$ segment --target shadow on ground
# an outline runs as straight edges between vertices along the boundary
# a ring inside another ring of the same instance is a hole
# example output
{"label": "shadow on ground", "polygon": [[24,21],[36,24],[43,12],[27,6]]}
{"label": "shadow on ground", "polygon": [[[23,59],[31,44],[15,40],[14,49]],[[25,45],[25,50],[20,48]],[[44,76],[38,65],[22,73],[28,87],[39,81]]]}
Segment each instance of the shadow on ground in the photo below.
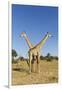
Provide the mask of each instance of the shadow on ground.
{"label": "shadow on ground", "polygon": [[23,68],[13,68],[13,71],[24,72],[28,73],[29,71]]}

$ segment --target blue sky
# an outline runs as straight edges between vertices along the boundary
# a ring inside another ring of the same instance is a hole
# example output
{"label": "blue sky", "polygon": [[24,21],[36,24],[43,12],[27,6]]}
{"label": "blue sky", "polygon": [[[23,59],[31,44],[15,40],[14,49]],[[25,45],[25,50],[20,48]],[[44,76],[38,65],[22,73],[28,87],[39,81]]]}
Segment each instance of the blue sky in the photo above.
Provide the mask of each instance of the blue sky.
{"label": "blue sky", "polygon": [[58,55],[58,8],[56,7],[40,6],[25,5],[21,5],[13,4],[12,7],[12,48],[16,50],[19,56],[23,56],[26,57],[28,56],[27,52],[28,53],[29,48],[24,38],[22,36],[21,38],[19,37],[22,31],[23,33],[23,31],[26,32],[27,35],[30,41],[33,45],[37,45],[35,44],[39,43],[40,39],[41,41],[42,39],[48,31],[49,32],[54,36],[50,38],[46,41],[46,42],[41,50],[41,55],[47,55],[45,54],[50,53],[52,55]]}

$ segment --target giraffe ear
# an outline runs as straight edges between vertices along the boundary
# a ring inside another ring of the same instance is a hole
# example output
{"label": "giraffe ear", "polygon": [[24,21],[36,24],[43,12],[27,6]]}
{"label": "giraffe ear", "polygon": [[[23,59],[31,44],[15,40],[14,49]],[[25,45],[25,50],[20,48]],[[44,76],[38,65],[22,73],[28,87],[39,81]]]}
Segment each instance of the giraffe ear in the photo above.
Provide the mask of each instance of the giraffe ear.
{"label": "giraffe ear", "polygon": [[51,33],[47,32],[48,36],[51,37],[52,36]]}

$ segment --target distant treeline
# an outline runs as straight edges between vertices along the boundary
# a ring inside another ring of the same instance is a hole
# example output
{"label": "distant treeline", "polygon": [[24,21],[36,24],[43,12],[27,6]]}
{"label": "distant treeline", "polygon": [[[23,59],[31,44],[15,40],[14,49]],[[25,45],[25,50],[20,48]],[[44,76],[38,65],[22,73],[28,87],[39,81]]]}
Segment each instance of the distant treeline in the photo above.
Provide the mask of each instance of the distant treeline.
{"label": "distant treeline", "polygon": [[[49,53],[45,56],[42,55],[40,56],[40,60],[47,60],[47,61],[58,60],[58,56],[53,56]],[[16,59],[22,60],[21,61],[23,61],[23,60],[28,60],[28,59],[23,57],[23,56],[21,56],[17,58],[16,57],[19,55],[17,53],[16,50],[12,49],[12,62],[16,62],[17,60]],[[16,58],[15,61],[13,57],[15,57]]]}
{"label": "distant treeline", "polygon": [[51,61],[52,60],[58,60],[58,57],[56,56],[49,56],[51,57],[44,56],[40,56],[40,59],[43,60]]}
{"label": "distant treeline", "polygon": [[58,56],[53,56],[49,53],[45,56],[40,56],[41,61],[42,60],[46,60],[48,61],[51,60],[55,60],[53,59],[58,60]]}
{"label": "distant treeline", "polygon": [[[40,60],[45,60],[49,61],[50,60],[55,60],[53,59],[58,60],[58,57],[57,56],[53,56],[49,55],[49,54],[48,52],[47,56],[40,56]],[[29,60],[27,58],[21,57],[18,59],[23,60]]]}

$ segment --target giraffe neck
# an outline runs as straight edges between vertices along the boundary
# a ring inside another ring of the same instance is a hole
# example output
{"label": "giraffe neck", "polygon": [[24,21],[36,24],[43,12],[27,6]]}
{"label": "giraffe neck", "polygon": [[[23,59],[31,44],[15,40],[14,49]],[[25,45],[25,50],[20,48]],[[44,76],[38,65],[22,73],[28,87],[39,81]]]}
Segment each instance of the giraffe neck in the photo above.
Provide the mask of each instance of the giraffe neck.
{"label": "giraffe neck", "polygon": [[39,49],[43,48],[42,47],[45,43],[49,36],[47,33],[45,36],[34,48],[39,50]]}
{"label": "giraffe neck", "polygon": [[27,36],[25,34],[24,37],[29,47],[29,48],[33,48],[33,46],[30,42]]}

